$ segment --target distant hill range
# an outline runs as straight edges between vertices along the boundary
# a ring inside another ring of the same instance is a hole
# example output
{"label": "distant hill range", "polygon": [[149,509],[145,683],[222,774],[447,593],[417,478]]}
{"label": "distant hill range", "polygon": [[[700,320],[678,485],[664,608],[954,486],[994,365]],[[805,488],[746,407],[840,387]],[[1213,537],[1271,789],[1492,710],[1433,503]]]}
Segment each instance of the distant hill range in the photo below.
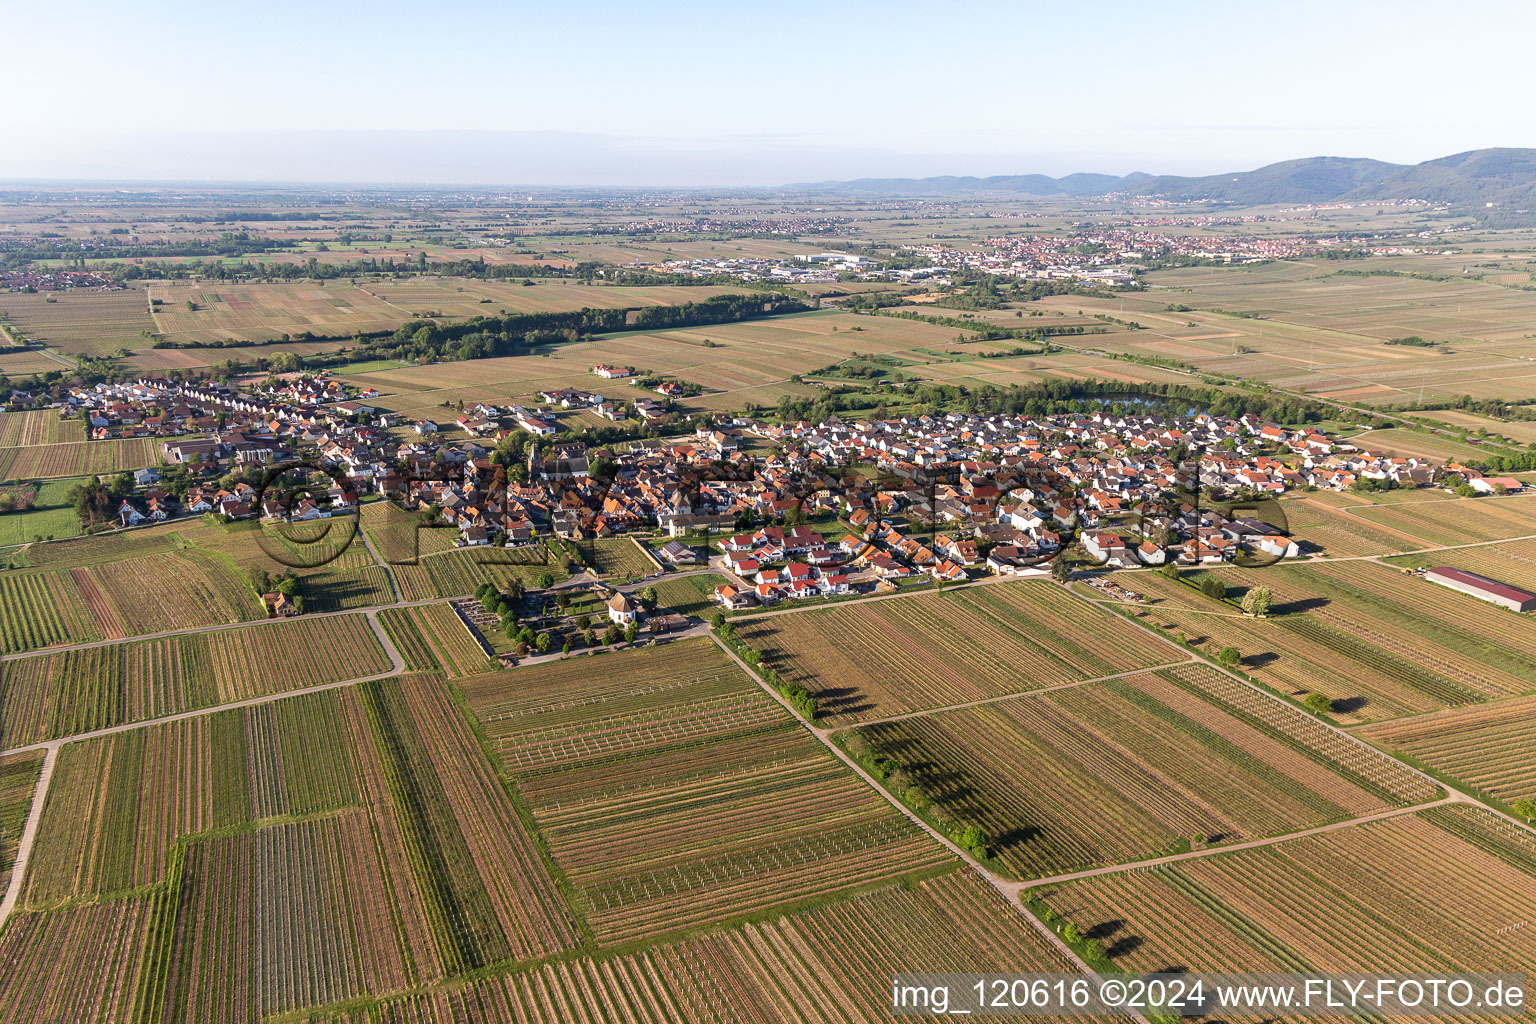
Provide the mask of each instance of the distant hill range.
{"label": "distant hill range", "polygon": [[1494,148],[1472,151],[1408,166],[1363,158],[1315,157],[1275,163],[1255,170],[1197,177],[1133,173],[1123,177],[1082,172],[1059,178],[1037,175],[864,179],[807,184],[793,187],[825,191],[941,195],[1004,193],[1033,196],[1094,197],[1113,193],[1162,197],[1184,201],[1206,200],[1248,205],[1416,198],[1456,205],[1536,207],[1536,149]]}

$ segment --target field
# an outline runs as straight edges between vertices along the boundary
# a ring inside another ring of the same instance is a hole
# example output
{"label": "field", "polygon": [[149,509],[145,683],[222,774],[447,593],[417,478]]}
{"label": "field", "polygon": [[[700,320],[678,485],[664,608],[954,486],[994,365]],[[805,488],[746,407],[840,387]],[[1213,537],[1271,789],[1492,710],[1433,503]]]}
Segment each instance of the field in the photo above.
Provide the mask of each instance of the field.
{"label": "field", "polygon": [[890,879],[943,864],[949,855],[850,773],[736,668],[710,641],[702,639],[611,655],[596,665],[587,657],[467,679],[462,684],[470,706],[527,803],[575,896],[575,904],[600,942],[615,943],[716,922]]}
{"label": "field", "polygon": [[0,940],[0,1018],[19,1021],[137,1021],[142,987],[154,973],[154,959],[150,953],[151,937],[162,901],[154,895],[84,904],[49,913],[17,913],[10,918]]}
{"label": "field", "polygon": [[1285,500],[1278,505],[1285,515],[1288,530],[1297,540],[1307,542],[1331,556],[1346,557],[1381,554],[1414,549],[1423,546],[1418,539],[1394,530],[1386,530],[1361,517],[1359,508],[1348,509],[1332,507],[1308,495]]}
{"label": "field", "polygon": [[762,653],[764,661],[787,680],[798,681],[817,696],[823,718],[834,724],[850,723],[868,717],[946,706],[1177,661],[1182,657],[1121,619],[1099,611],[1050,582],[988,584],[963,590],[830,606],[819,610],[741,619],[736,635]]}
{"label": "field", "polygon": [[9,315],[9,321],[33,341],[44,343],[68,355],[108,356],[122,348],[135,349],[149,346],[141,332],[154,330],[143,287],[109,292],[74,290],[51,294],[43,293],[30,294],[8,293],[0,297],[0,310]]}
{"label": "field", "polygon": [[[806,1024],[874,1024],[890,1020],[890,978],[915,963],[944,972],[1072,972],[1072,967],[975,874],[962,870],[907,887],[886,887],[849,899],[603,961],[582,958],[450,989],[386,1000],[375,1018],[364,1011],[308,1017],[309,1024],[456,1024],[515,1020],[538,1024],[597,1024],[738,1024],[745,1021],[797,1020]],[[1060,1018],[1080,1024],[1089,1018]],[[1115,1017],[1091,1018],[1121,1024]]]}
{"label": "field", "polygon": [[361,615],[310,618],[66,651],[0,662],[0,745],[9,748],[252,697],[387,672],[390,660]]}
{"label": "field", "polygon": [[64,571],[30,572],[7,571],[0,574],[0,655],[62,644],[84,642],[102,638],[72,576]]}
{"label": "field", "polygon": [[1405,755],[1504,803],[1536,797],[1536,697],[1524,697],[1471,707],[1459,708],[1363,728],[1356,734],[1384,748]]}
{"label": "field", "polygon": [[71,575],[102,636],[108,639],[172,630],[245,621],[266,617],[253,592],[225,560],[206,552],[190,549],[71,569]]}
{"label": "field", "polygon": [[307,332],[318,337],[350,338],[354,335],[390,331],[417,316],[455,319],[509,313],[568,311],[589,307],[638,307],[698,301],[714,295],[731,293],[733,289],[697,287],[620,287],[579,284],[561,281],[531,284],[427,277],[356,286],[343,282],[203,284],[153,284],[148,297],[161,300],[153,315],[155,333],[173,341],[272,340]]}
{"label": "field", "polygon": [[[307,941],[337,943],[356,952],[357,978],[398,973],[393,941],[378,947],[379,920],[357,908],[377,905],[381,889],[394,893],[389,912],[417,979],[431,979],[505,960],[540,956],[575,944],[575,931],[515,810],[457,710],[434,677],[404,677],[356,688],[324,692],[127,731],[62,748],[22,900],[31,909],[47,909],[73,897],[110,894],[167,881],[182,893],[170,971],[201,947],[200,928],[240,930],[246,907],[261,907],[269,917],[254,933],[255,950],[221,965],[231,972],[302,956],[310,981],[280,982],[285,969],[266,968],[259,984],[284,986],[274,997],[278,1004],[298,1005],[325,991],[348,991],[340,965],[301,952]],[[322,884],[315,871],[276,870],[278,863],[320,859],[324,849],[346,851],[347,872],[332,876],[333,901],[315,889],[251,903],[251,886]],[[188,1019],[201,1019],[211,1000],[236,999],[227,1009],[239,1019],[250,996],[206,995],[197,985],[218,983],[220,972],[203,969],[168,988]],[[308,819],[330,823],[283,832],[270,829]],[[242,867],[270,855],[271,871]],[[199,850],[198,834],[213,831],[217,841]]]}
{"label": "field", "polygon": [[596,574],[605,577],[642,577],[657,573],[657,567],[633,539],[625,537],[615,538],[600,538],[583,541],[578,544],[583,557]]}
{"label": "field", "polygon": [[1238,842],[1292,831],[1434,797],[1434,787],[1382,756],[1321,727],[1308,716],[1240,685],[1206,666],[1193,665],[1026,696],[982,706],[866,726],[855,731],[880,755],[902,766],[896,790],[914,784],[953,820],[979,824],[994,839],[994,856],[1020,877],[1065,872],[1170,853],[1200,835],[1210,842]]}
{"label": "field", "polygon": [[490,582],[501,588],[511,579],[519,579],[530,585],[545,572],[551,573],[557,582],[569,578],[562,559],[542,544],[527,549],[465,548],[421,557],[417,564],[398,564],[391,566],[403,600],[416,601],[450,597],[471,596],[481,583]]}
{"label": "field", "polygon": [[1115,964],[1125,970],[1147,971],[1446,972],[1522,971],[1536,956],[1536,930],[1524,926],[1536,893],[1536,837],[1477,808],[1450,806],[1229,854],[1189,860],[1148,870],[1116,873],[1036,890],[1045,904],[1108,944]]}
{"label": "field", "polygon": [[1401,503],[1351,510],[1357,515],[1381,526],[1421,539],[1424,546],[1464,544],[1524,537],[1536,536],[1536,496],[1521,495],[1508,497],[1465,499],[1419,503]]}
{"label": "field", "polygon": [[8,888],[22,832],[30,810],[43,762],[41,750],[0,757],[0,894]]}
{"label": "field", "polygon": [[414,562],[423,555],[453,550],[453,541],[459,534],[459,530],[427,527],[421,523],[419,515],[403,510],[387,499],[360,505],[361,528],[378,550],[381,557],[392,565]]}
{"label": "field", "polygon": [[31,447],[0,447],[0,480],[22,480],[116,473],[157,466],[161,463],[160,440],[154,437],[112,440],[54,443]]}
{"label": "field", "polygon": [[30,542],[36,537],[64,539],[77,536],[81,530],[79,518],[73,505],[66,500],[67,492],[81,480],[73,478],[41,480],[36,487],[35,503],[28,510],[0,513],[0,548]]}
{"label": "field", "polygon": [[[1245,618],[1233,607],[1216,603],[1188,587],[1149,573],[1130,574],[1122,581],[1155,600],[1144,620],[1184,636],[1191,644],[1213,657],[1222,646],[1234,646],[1243,657],[1242,669],[1274,688],[1297,697],[1317,689],[1336,701],[1335,712],[1347,721],[1374,721],[1524,693],[1536,686],[1536,637],[1518,615],[1373,562],[1351,561],[1253,570],[1221,569],[1230,597],[1259,584],[1272,589],[1277,606],[1268,621]],[[1340,658],[1348,659],[1348,673],[1339,672]]]}
{"label": "field", "polygon": [[[1536,398],[1536,370],[1520,359],[1531,354],[1529,335],[1536,320],[1536,298],[1531,293],[1476,280],[1426,280],[1409,277],[1364,276],[1310,263],[1280,261],[1253,266],[1167,270],[1149,274],[1146,294],[1095,298],[1059,295],[1032,305],[1047,311],[1100,313],[1140,323],[1144,329],[1091,339],[1094,348],[1170,358],[1204,369],[1343,402],[1394,403],[1470,396],[1526,401]],[[1417,272],[1462,277],[1461,256],[1391,262]],[[1387,345],[1385,340],[1413,335],[1448,343],[1438,349]],[[1187,311],[1167,311],[1169,303],[1192,307]]]}
{"label": "field", "polygon": [[1384,560],[1388,564],[1409,568],[1428,567],[1446,565],[1467,570],[1524,589],[1536,591],[1536,540],[1502,542],[1474,547],[1397,556]]}
{"label": "field", "polygon": [[86,441],[82,420],[77,418],[62,418],[57,410],[37,410],[6,413],[0,413],[0,447],[23,447],[74,442]]}
{"label": "field", "polygon": [[626,381],[605,381],[590,375],[590,366],[600,362],[629,365],[701,385],[705,394],[675,403],[686,412],[775,405],[781,396],[812,397],[822,392],[788,378],[836,363],[852,353],[895,355],[918,364],[949,361],[921,350],[941,350],[955,338],[956,330],[924,323],[831,311],[822,311],[753,321],[649,333],[618,333],[587,342],[558,346],[546,354],[504,357],[347,375],[348,382],[378,389],[382,396],[371,403],[413,417],[441,415],[443,401],[484,401],[505,405],[509,399],[534,402],[538,390],[569,387],[595,391],[611,399],[630,401],[643,395]]}
{"label": "field", "polygon": [[464,622],[448,603],[417,607],[384,610],[379,613],[379,619],[405,660],[408,672],[442,672],[450,676],[469,675],[486,671],[491,665],[489,657]]}
{"label": "field", "polygon": [[708,619],[719,606],[713,600],[714,588],[728,582],[726,578],[718,574],[705,573],[696,575],[664,578],[654,584],[657,592],[659,606],[692,617]]}

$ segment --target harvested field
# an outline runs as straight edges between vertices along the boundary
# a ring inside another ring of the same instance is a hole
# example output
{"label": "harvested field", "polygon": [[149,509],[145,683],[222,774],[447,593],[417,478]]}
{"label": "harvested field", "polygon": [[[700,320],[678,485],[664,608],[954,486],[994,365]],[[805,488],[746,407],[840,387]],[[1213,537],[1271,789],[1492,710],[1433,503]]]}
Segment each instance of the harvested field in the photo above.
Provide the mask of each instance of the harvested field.
{"label": "harvested field", "polygon": [[1399,972],[1523,971],[1536,957],[1536,929],[1525,927],[1536,892],[1536,837],[1484,811],[1464,806],[1450,806],[1253,849],[1184,861],[1152,869],[1109,874],[1035,890],[1045,903],[1088,934],[1101,934],[1116,965],[1128,971],[1161,971],[1174,964],[1192,971]]}
{"label": "harvested field", "polygon": [[450,676],[461,676],[484,672],[493,666],[490,658],[453,608],[446,603],[413,608],[386,609],[379,613],[379,619],[406,661],[408,672],[442,672]]}
{"label": "harvested field", "polygon": [[1390,751],[1406,755],[1506,804],[1536,797],[1536,696],[1499,701],[1474,707],[1459,708],[1363,728],[1356,734]]}
{"label": "harvested field", "polygon": [[534,815],[592,931],[602,942],[622,942],[665,931],[694,927],[870,884],[941,864],[950,856],[830,756],[706,639],[604,656],[599,666],[584,658],[468,679],[462,683],[468,700]]}
{"label": "harvested field", "polygon": [[[907,887],[888,887],[772,919],[599,962],[583,958],[500,977],[485,978],[467,986],[385,1001],[377,1019],[382,1024],[466,1024],[494,1020],[549,1024],[604,1021],[613,1024],[731,1024],[792,1019],[808,1024],[873,1024],[890,1020],[889,978],[917,963],[946,972],[1030,971],[1072,973],[1075,969],[975,874],[964,870]],[[364,1017],[338,1013],[310,1018],[310,1024],[362,1024]],[[602,1007],[601,1015],[582,1016],[577,1007]],[[1089,1018],[1062,1017],[1067,1024],[1084,1024]],[[1096,1017],[1095,1021],[1124,1024],[1116,1018]]]}
{"label": "harvested field", "polygon": [[953,820],[978,824],[994,839],[994,856],[1020,877],[1072,871],[1175,852],[1199,834],[1211,842],[1233,842],[1280,834],[1435,797],[1435,789],[1388,758],[1324,728],[1309,716],[1262,695],[1203,665],[1190,665],[959,710],[864,726],[855,731],[879,754],[902,766],[893,788],[915,785]]}
{"label": "harvested field", "polygon": [[784,678],[800,682],[817,697],[823,718],[835,723],[961,703],[1180,660],[1181,655],[1117,617],[1101,611],[1051,582],[996,583],[962,590],[830,606],[823,610],[742,619],[737,626],[737,636],[761,652],[765,662]]}

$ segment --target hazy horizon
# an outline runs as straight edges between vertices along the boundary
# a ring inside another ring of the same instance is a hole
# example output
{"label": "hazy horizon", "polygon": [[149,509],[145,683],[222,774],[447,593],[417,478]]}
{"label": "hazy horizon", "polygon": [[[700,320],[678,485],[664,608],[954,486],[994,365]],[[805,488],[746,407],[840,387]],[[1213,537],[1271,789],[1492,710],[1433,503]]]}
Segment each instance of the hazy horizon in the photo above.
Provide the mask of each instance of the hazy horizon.
{"label": "hazy horizon", "polygon": [[[642,8],[602,2],[575,9],[475,2],[431,13],[396,1],[312,5],[276,0],[258,15],[175,0],[155,19],[97,0],[76,5],[65,37],[45,7],[1,0],[11,43],[8,70],[28,98],[0,114],[8,145],[0,155],[0,178],[13,181],[370,183],[420,185],[761,187],[849,178],[1095,173],[1216,174],[1312,155],[1359,156],[1406,164],[1488,146],[1536,146],[1536,126],[1523,114],[1523,43],[1536,29],[1536,9],[1499,3],[1475,24],[1445,24],[1441,8],[1428,2],[1333,4],[1304,0],[1275,14],[1202,1],[1167,10],[1115,0],[1097,6],[1091,26],[1054,5],[985,1],[942,10],[905,2],[827,7],[793,2],[771,16],[692,2]],[[1479,54],[1475,103],[1439,73],[1403,71],[1404,60],[1474,50]],[[1255,39],[1263,42],[1268,62],[1246,57]]]}

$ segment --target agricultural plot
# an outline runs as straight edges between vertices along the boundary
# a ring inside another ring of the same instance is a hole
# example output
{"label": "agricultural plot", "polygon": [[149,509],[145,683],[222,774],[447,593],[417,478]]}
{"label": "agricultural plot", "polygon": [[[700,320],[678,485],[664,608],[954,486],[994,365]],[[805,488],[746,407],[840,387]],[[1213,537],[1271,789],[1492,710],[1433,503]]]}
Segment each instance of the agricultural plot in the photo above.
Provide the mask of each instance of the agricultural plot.
{"label": "agricultural plot", "polygon": [[463,278],[421,277],[383,282],[371,287],[372,291],[395,306],[418,312],[433,312],[452,319],[487,315],[574,311],[584,308],[629,308],[697,302],[718,295],[739,293],[740,289],[706,286],[618,286],[582,283],[565,280],[539,282],[529,278],[522,281],[483,280]]}
{"label": "agricultural plot", "polygon": [[718,606],[713,600],[714,589],[728,582],[726,578],[718,574],[708,573],[688,576],[665,578],[655,583],[659,606],[670,609],[680,614],[700,618],[709,618]]}
{"label": "agricultural plot", "polygon": [[883,881],[945,863],[949,855],[831,757],[706,639],[606,656],[599,673],[588,658],[473,678],[462,683],[468,700],[539,824],[593,934],[603,943],[625,942],[668,930],[690,928]]}
{"label": "agricultural plot", "polygon": [[173,843],[185,836],[214,829],[229,829],[268,817],[309,815],[358,803],[352,750],[335,693],[320,693],[141,728],[65,745],[60,750],[21,900],[26,907],[43,908],[69,898],[116,893],[166,881]]}
{"label": "agricultural plot", "polygon": [[30,542],[40,538],[68,539],[77,536],[81,530],[80,521],[73,504],[67,500],[68,491],[81,481],[77,478],[59,478],[36,482],[35,487],[35,501],[29,509],[0,514],[0,548]]}
{"label": "agricultural plot", "polygon": [[574,946],[577,934],[549,874],[498,777],[483,756],[467,722],[435,678],[410,676],[364,685],[359,698],[374,735],[377,771],[385,786],[430,931],[445,970],[452,974],[505,960],[537,957]]}
{"label": "agricultural plot", "polygon": [[[581,958],[441,991],[413,994],[383,1002],[375,1019],[360,1012],[313,1017],[309,1024],[466,1024],[483,1021],[523,1021],[535,1024],[603,1021],[615,1024],[726,1024],[793,1019],[808,1024],[874,1024],[890,1020],[889,979],[916,963],[945,972],[1023,971],[1072,973],[1074,968],[974,873],[962,870],[907,887],[888,887],[809,909],[599,962]],[[1088,1018],[1063,1017],[1068,1024],[1085,1024]],[[601,1016],[581,1010],[601,1006]],[[1122,1024],[1116,1017],[1092,1019]]]}
{"label": "agricultural plot", "polygon": [[307,282],[299,284],[154,284],[148,290],[150,300],[161,300],[152,313],[155,333],[174,342],[214,342],[226,340],[266,341],[306,332],[318,336],[351,337],[355,334],[388,331],[411,318],[409,313],[361,288],[338,282]]}
{"label": "agricultural plot", "polygon": [[165,985],[163,1021],[238,1023],[276,1013],[404,987],[410,976],[391,928],[391,898],[375,853],[367,813],[355,808],[325,819],[300,821],[188,844],[178,884],[179,896]]}
{"label": "agricultural plot", "polygon": [[1298,540],[1309,543],[1328,555],[1344,557],[1383,554],[1412,549],[1423,546],[1417,539],[1396,531],[1383,529],[1358,515],[1359,509],[1343,509],[1333,508],[1308,496],[1283,501],[1280,507],[1285,515],[1289,532]]}
{"label": "agricultural plot", "polygon": [[82,421],[77,418],[62,418],[56,409],[0,413],[0,447],[25,447],[86,441]]}
{"label": "agricultural plot", "polygon": [[1356,514],[1382,526],[1422,539],[1424,546],[1465,544],[1532,536],[1536,536],[1536,496],[1465,499],[1424,503],[1395,504],[1353,509]]}
{"label": "agricultural plot", "polygon": [[1412,758],[1495,799],[1507,803],[1536,797],[1536,710],[1536,697],[1524,697],[1446,711],[1365,727],[1356,734],[1384,748]]}
{"label": "agricultural plot", "polygon": [[49,913],[18,913],[9,918],[0,943],[0,1018],[17,1021],[126,1021],[139,1019],[139,997],[157,967],[151,948],[153,926],[160,915],[158,895],[81,904]]}
{"label": "agricultural plot", "polygon": [[1163,971],[1175,966],[1193,971],[1374,972],[1491,972],[1524,970],[1536,955],[1536,931],[1524,926],[1536,895],[1536,837],[1484,811],[1466,806],[1450,806],[1252,849],[1179,862],[1152,869],[1108,874],[1033,891],[1044,903],[1107,943],[1116,966],[1133,971]]}
{"label": "agricultural plot", "polygon": [[454,550],[453,542],[459,534],[458,529],[423,527],[419,516],[401,509],[388,500],[360,505],[361,527],[380,553],[381,557],[392,565],[403,563],[414,563],[421,555]]}
{"label": "agricultural plot", "polygon": [[43,754],[40,750],[0,757],[0,893],[7,890],[24,826],[30,810],[43,762]]}
{"label": "agricultural plot", "polygon": [[989,584],[956,591],[829,606],[822,610],[742,619],[736,635],[762,653],[764,661],[786,679],[799,682],[817,696],[823,717],[834,723],[950,705],[1177,661],[1180,656],[1132,625],[1047,582]]}
{"label": "agricultural plot", "polygon": [[428,606],[382,610],[379,614],[379,620],[406,662],[407,670],[413,672],[442,672],[449,676],[462,676],[484,672],[493,666],[489,656],[461,618],[448,603]]}
{"label": "agricultural plot", "polygon": [[363,615],[339,615],[271,623],[266,625],[209,632],[206,636],[218,704],[255,696],[388,672],[392,663]]}
{"label": "agricultural plot", "polygon": [[1323,729],[1303,713],[1255,692],[1204,666],[1192,665],[953,711],[864,726],[856,731],[878,754],[904,766],[887,784],[898,791],[914,784],[953,820],[979,824],[994,840],[994,857],[1021,877],[1077,870],[1170,853],[1200,835],[1210,842],[1246,841],[1366,814],[1436,795],[1434,787],[1375,751]]}
{"label": "agricultural plot", "polygon": [[0,480],[11,479],[23,480],[117,473],[157,466],[162,462],[158,438],[134,438],[96,441],[80,441],[40,445],[33,447],[0,447]]}
{"label": "agricultural plot", "polygon": [[129,288],[119,291],[69,290],[61,292],[28,294],[8,293],[0,301],[0,308],[9,316],[9,321],[29,339],[49,345],[68,355],[110,356],[120,348],[146,348],[149,344],[141,333],[154,330],[154,324],[148,313],[145,293],[142,288]]}
{"label": "agricultural plot", "polygon": [[0,653],[8,654],[63,644],[89,641],[102,638],[72,576],[61,571],[27,572],[8,571],[0,574]]}
{"label": "agricultural plot", "polygon": [[1487,456],[1489,447],[1471,445],[1454,438],[1405,427],[1369,430],[1350,438],[1350,443],[1367,450],[1395,457],[1415,457],[1426,458],[1439,462],[1478,460]]}
{"label": "agricultural plot", "polygon": [[1446,565],[1467,570],[1523,589],[1536,591],[1536,541],[1507,541],[1483,546],[1399,556],[1385,561],[1404,567],[1430,567]]}
{"label": "agricultural plot", "polygon": [[453,597],[471,596],[479,585],[488,581],[502,590],[509,580],[516,579],[530,585],[543,573],[550,572],[558,582],[569,577],[563,558],[542,544],[526,548],[464,548],[422,557],[417,565],[402,564],[391,566],[403,600],[414,601]]}
{"label": "agricultural plot", "polygon": [[1243,657],[1242,670],[1284,693],[1299,697],[1317,690],[1335,700],[1334,712],[1343,720],[1364,723],[1529,692],[1536,677],[1536,639],[1517,615],[1366,560],[1251,570],[1221,569],[1230,597],[1260,583],[1272,590],[1277,605],[1269,620],[1255,620],[1155,574],[1139,573],[1130,584],[1156,602],[1139,615],[1147,622],[1172,632],[1212,657],[1225,646],[1235,647]]}
{"label": "agricultural plot", "polygon": [[578,546],[582,556],[597,575],[605,577],[644,577],[658,572],[656,566],[634,540],[626,537],[616,538],[601,538],[578,542]]}
{"label": "agricultural plot", "polygon": [[252,590],[227,561],[211,553],[188,549],[72,569],[70,573],[102,636],[109,639],[265,618],[265,613]]}

